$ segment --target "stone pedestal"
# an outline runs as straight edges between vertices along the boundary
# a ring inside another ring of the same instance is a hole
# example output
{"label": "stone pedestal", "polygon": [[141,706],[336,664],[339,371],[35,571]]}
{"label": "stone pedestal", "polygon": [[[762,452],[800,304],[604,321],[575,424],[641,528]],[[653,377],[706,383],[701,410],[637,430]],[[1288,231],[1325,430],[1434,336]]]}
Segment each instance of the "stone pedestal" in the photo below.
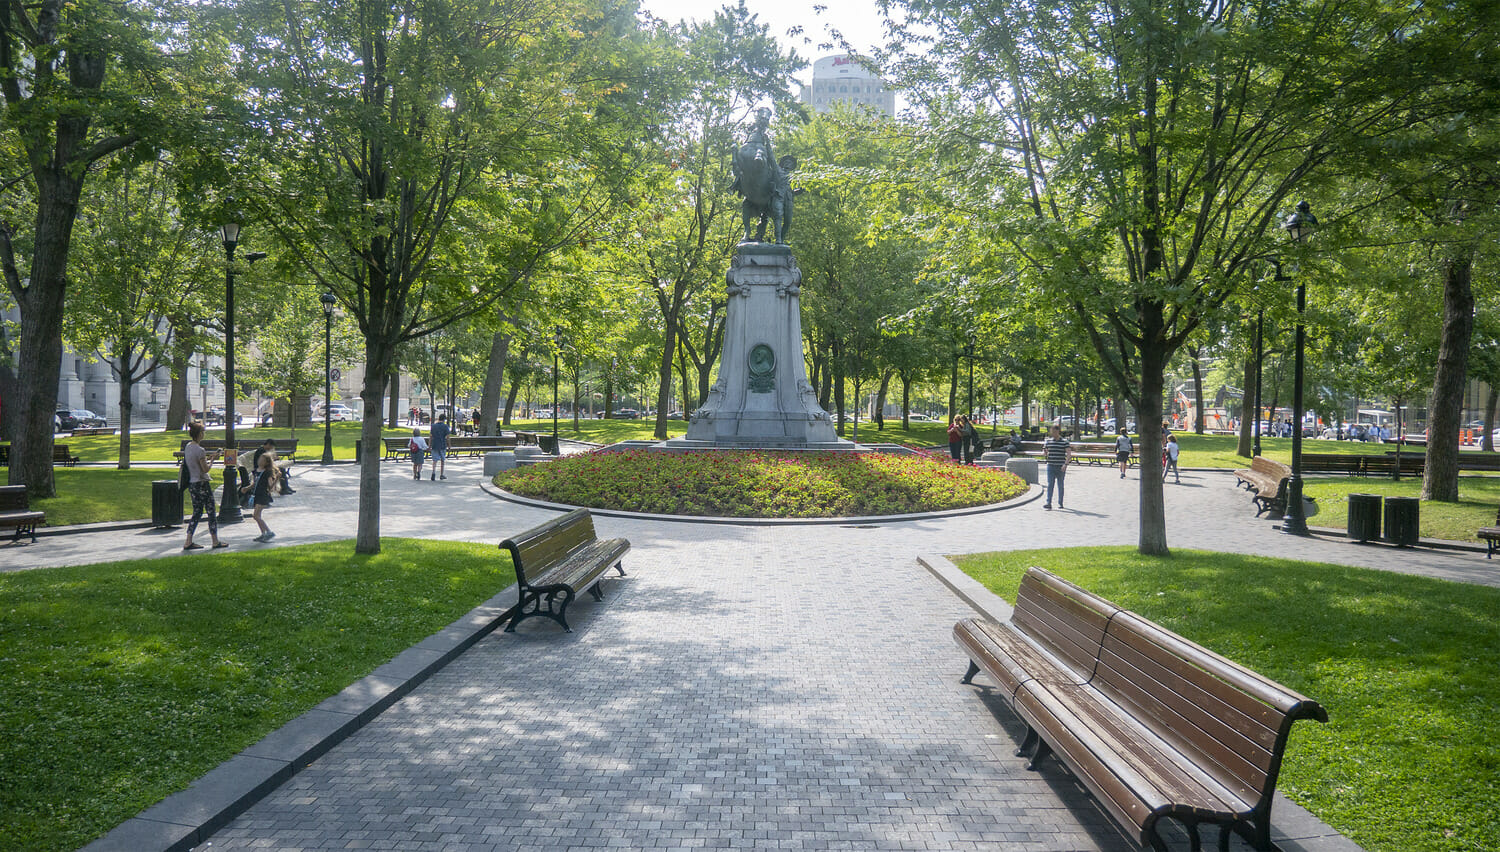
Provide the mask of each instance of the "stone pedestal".
{"label": "stone pedestal", "polygon": [[488,479],[505,470],[517,468],[516,456],[514,452],[497,451],[485,453],[483,459],[483,476]]}
{"label": "stone pedestal", "polygon": [[693,413],[686,437],[655,445],[659,449],[757,448],[856,451],[864,448],[838,437],[832,419],[821,407],[807,379],[800,322],[800,287],[802,275],[788,246],[744,242],[738,246],[726,276],[729,303],[718,377],[703,405]]}
{"label": "stone pedestal", "polygon": [[1029,458],[1013,458],[1008,459],[1005,466],[1006,470],[1018,476],[1028,484],[1039,484],[1039,465],[1037,459]]}

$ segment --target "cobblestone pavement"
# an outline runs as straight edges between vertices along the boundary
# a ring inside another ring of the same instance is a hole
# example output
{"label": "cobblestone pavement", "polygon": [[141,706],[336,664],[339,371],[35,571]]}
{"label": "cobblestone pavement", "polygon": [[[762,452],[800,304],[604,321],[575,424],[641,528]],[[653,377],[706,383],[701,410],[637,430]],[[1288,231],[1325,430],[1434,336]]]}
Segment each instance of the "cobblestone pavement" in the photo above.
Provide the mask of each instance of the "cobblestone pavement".
{"label": "cobblestone pavement", "polygon": [[[1011,753],[1022,734],[1015,719],[982,689],[958,683],[966,662],[949,637],[953,622],[973,613],[915,562],[917,555],[1079,544],[1134,544],[1137,481],[1104,468],[1072,471],[1067,509],[1044,510],[1040,501],[989,514],[899,523],[769,527],[598,518],[600,535],[629,537],[628,576],[606,582],[604,603],[581,596],[568,614],[577,632],[563,635],[549,620],[531,619],[514,634],[494,633],[230,824],[199,849],[404,849],[481,850],[648,848],[1111,850],[1133,848],[1057,765],[1029,773]],[[1495,585],[1483,555],[1386,548],[1284,536],[1259,519],[1228,474],[1189,472],[1167,491],[1170,542],[1174,545],[1341,562]],[[384,486],[382,534],[495,542],[556,513],[497,500],[478,489],[478,462],[451,465],[448,482],[413,482],[389,465]],[[353,467],[301,467],[296,494],[267,513],[281,544],[349,537],[354,530]],[[180,552],[181,531],[69,535],[0,551],[0,563],[32,555],[53,564]],[[238,550],[254,530],[249,524],[225,533]]]}

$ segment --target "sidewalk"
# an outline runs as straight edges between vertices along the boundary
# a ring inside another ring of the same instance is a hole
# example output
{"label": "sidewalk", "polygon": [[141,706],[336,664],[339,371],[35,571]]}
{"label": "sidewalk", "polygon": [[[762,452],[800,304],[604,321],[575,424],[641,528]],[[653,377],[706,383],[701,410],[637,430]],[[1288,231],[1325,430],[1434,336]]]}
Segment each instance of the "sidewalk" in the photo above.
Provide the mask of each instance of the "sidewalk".
{"label": "sidewalk", "polygon": [[[492,633],[226,826],[199,849],[482,849],[699,848],[1116,850],[1134,848],[1056,763],[1030,773],[1012,753],[1023,731],[987,688],[959,684],[967,661],[949,638],[953,623],[974,611],[917,562],[922,555],[1072,544],[1134,544],[1137,480],[1086,468],[1070,472],[1067,510],[1044,510],[1039,502],[988,514],[887,524],[756,527],[598,518],[599,535],[630,538],[626,577],[606,582],[604,603],[581,596],[568,613],[576,632],[564,635],[545,619],[529,620],[514,634]],[[1392,549],[1285,536],[1260,519],[1227,474],[1191,472],[1167,488],[1169,539],[1175,548],[1197,547],[1337,562],[1498,584],[1481,555]],[[409,468],[392,463],[384,468],[382,534],[493,542],[555,514],[495,499],[478,489],[480,463],[450,464],[448,482],[411,481]],[[299,466],[298,492],[267,514],[279,545],[348,537],[354,530],[355,468]],[[180,550],[181,532],[66,536],[0,552],[0,561],[33,554],[54,564],[91,560],[95,554],[172,556]],[[1312,840],[1282,842],[1285,849],[1349,849],[1353,846],[1278,805],[1276,828]],[[253,525],[224,533],[245,548]]]}

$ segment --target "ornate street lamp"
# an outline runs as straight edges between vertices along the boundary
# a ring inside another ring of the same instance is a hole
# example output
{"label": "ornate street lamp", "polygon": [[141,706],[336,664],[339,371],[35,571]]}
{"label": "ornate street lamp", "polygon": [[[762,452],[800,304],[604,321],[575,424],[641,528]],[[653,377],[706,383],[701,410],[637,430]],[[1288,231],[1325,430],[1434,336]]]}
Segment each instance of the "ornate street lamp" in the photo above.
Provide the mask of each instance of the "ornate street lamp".
{"label": "ornate street lamp", "polygon": [[331,384],[332,380],[331,355],[331,326],[337,298],[330,290],[319,296],[325,318],[325,398],[324,409],[325,431],[322,464],[326,465],[334,463],[331,435]]}
{"label": "ornate street lamp", "polygon": [[[1305,331],[1304,321],[1305,309],[1305,283],[1299,278],[1296,291],[1297,319],[1295,344],[1293,405],[1292,468],[1288,484],[1286,509],[1281,528],[1285,534],[1308,535],[1303,500],[1302,459],[1303,403]],[[1301,243],[1307,239],[1318,222],[1311,212],[1309,203],[1305,200],[1298,203],[1296,210],[1283,224],[1283,228],[1294,242]]]}
{"label": "ornate street lamp", "polygon": [[221,227],[221,237],[226,255],[226,283],[225,306],[226,319],[225,342],[225,455],[224,488],[219,515],[219,524],[230,524],[242,521],[238,495],[237,447],[235,438],[234,315],[234,254],[242,227],[238,221],[227,221]]}
{"label": "ornate street lamp", "polygon": [[450,390],[449,399],[450,429],[456,429],[458,425],[457,421],[458,419],[456,411],[456,348],[450,347],[449,355],[450,359]]}

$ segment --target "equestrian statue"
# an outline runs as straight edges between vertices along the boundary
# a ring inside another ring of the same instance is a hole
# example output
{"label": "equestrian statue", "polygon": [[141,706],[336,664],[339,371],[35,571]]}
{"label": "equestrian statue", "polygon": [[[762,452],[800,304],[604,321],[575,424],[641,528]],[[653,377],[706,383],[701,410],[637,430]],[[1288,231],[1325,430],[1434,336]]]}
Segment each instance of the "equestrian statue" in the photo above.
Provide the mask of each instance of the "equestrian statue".
{"label": "equestrian statue", "polygon": [[[731,189],[743,196],[742,213],[745,232],[744,241],[764,242],[768,219],[772,223],[774,242],[779,245],[786,245],[792,216],[792,191],[787,174],[796,168],[795,157],[786,156],[777,161],[774,157],[768,134],[770,111],[763,108],[757,111],[756,118],[742,146],[735,150],[731,162],[734,179]],[[758,224],[752,238],[752,222]]]}

